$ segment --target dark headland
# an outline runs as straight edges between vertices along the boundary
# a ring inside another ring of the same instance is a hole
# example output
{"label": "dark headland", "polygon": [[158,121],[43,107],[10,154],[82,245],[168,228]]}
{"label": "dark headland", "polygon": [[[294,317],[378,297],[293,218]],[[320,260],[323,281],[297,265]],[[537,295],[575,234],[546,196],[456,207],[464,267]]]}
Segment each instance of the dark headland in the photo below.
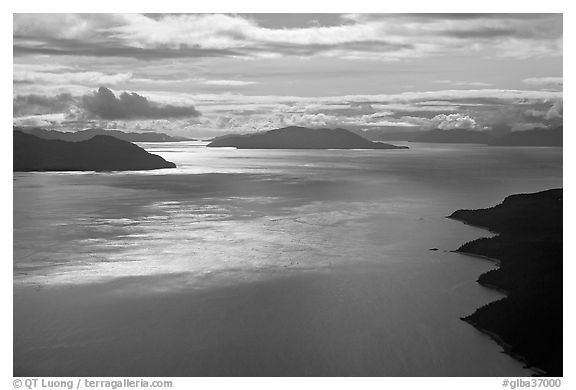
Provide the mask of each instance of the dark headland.
{"label": "dark headland", "polygon": [[177,167],[174,163],[166,161],[162,157],[149,153],[135,144],[108,136],[98,135],[86,141],[72,142],[57,140],[48,140],[18,131],[14,131],[13,158],[13,171],[112,171],[135,170],[147,170]]}
{"label": "dark headland", "polygon": [[378,142],[372,142],[350,131],[343,129],[313,129],[302,127],[293,126],[259,133],[243,135],[230,135],[213,140],[207,147],[235,147],[239,149],[409,149],[405,146],[399,146]]}
{"label": "dark headland", "polygon": [[507,353],[522,360],[529,366],[540,370],[547,376],[562,376],[563,327],[562,248],[562,189],[554,189],[536,193],[512,195],[495,207],[477,210],[458,210],[448,217],[473,225],[486,228],[500,234],[491,238],[481,238],[462,245],[457,251],[499,260],[499,267],[481,275],[478,281],[481,285],[505,291],[508,297],[485,305],[463,319],[489,335],[504,347]]}
{"label": "dark headland", "polygon": [[95,128],[71,132],[64,132],[53,130],[49,130],[37,127],[13,127],[13,131],[20,131],[44,139],[49,139],[67,141],[73,142],[86,141],[97,135],[102,135],[109,136],[129,142],[168,142],[193,141],[195,140],[182,137],[171,136],[166,134],[152,131],[138,133],[134,132],[126,132],[118,130],[112,130],[99,128]]}

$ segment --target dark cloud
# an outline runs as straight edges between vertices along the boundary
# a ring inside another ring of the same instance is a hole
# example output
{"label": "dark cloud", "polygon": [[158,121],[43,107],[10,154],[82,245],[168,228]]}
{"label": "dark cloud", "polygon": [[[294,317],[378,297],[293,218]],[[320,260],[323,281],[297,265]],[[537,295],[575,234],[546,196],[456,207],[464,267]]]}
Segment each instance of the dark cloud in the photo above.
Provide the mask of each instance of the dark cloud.
{"label": "dark cloud", "polygon": [[461,30],[449,30],[439,31],[436,35],[446,36],[461,39],[482,39],[505,38],[527,39],[542,40],[548,39],[551,40],[561,38],[562,34],[562,21],[560,20],[559,24],[554,24],[547,26],[535,26],[531,28],[499,27],[483,27]]}
{"label": "dark cloud", "polygon": [[[283,55],[310,55],[319,54],[335,50],[369,52],[390,52],[414,49],[414,45],[371,40],[355,42],[349,42],[329,44],[310,44],[304,45],[293,43],[263,43],[233,49],[211,49],[194,46],[182,45],[177,48],[163,47],[143,48],[126,45],[112,38],[99,37],[88,40],[55,38],[51,37],[21,36],[16,35],[13,39],[13,56],[29,55],[82,56],[132,58],[142,60],[159,60],[169,58],[196,58],[219,57],[245,57],[263,53],[279,53]],[[231,31],[219,34],[237,40],[249,40],[240,32]]]}
{"label": "dark cloud", "polygon": [[[412,22],[426,24],[433,23],[469,21],[472,28],[453,28],[452,26],[429,33],[440,36],[446,36],[461,39],[483,39],[506,38],[529,39],[557,39],[562,37],[563,29],[563,19],[561,13],[520,13],[516,14],[504,13],[495,13],[491,14],[481,13],[421,13],[417,14],[362,14],[358,17],[363,20],[392,20],[396,22]],[[490,21],[490,24],[483,24],[482,21]]]}
{"label": "dark cloud", "polygon": [[152,101],[136,93],[121,93],[118,97],[108,88],[100,87],[98,91],[81,97],[76,97],[66,93],[53,96],[45,96],[33,94],[16,96],[13,100],[13,117],[64,113],[70,118],[78,117],[82,119],[99,119],[110,120],[123,119],[127,120],[134,119],[162,119],[196,117],[202,115],[192,106],[163,105]]}
{"label": "dark cloud", "polygon": [[453,99],[449,99],[443,100],[449,104],[459,105],[482,106],[489,108],[493,106],[510,105],[510,99],[506,98],[492,97],[460,97]]}
{"label": "dark cloud", "polygon": [[[166,47],[146,48],[133,47],[121,44],[117,41],[105,39],[82,40],[76,39],[66,39],[43,37],[31,37],[15,36],[13,40],[13,55],[33,55],[37,54],[61,56],[82,56],[131,58],[143,60],[147,60],[173,58],[189,58],[240,56],[241,54],[235,51],[227,49],[208,49],[197,47],[184,46],[174,49]],[[32,38],[34,44],[30,44]]]}
{"label": "dark cloud", "polygon": [[[425,41],[432,35],[455,38],[457,42],[438,42],[437,46],[460,51],[469,40],[482,40],[483,44],[498,43],[504,38],[524,39],[538,41],[540,45],[551,44],[543,48],[556,55],[560,52],[558,41],[562,38],[562,14],[354,14],[350,15],[330,14],[248,14],[222,16],[213,20],[202,19],[214,24],[208,31],[219,44],[211,47],[210,39],[205,39],[203,34],[192,28],[193,33],[188,32],[187,22],[193,27],[195,21],[169,14],[146,14],[137,18],[127,18],[120,15],[101,14],[59,15],[36,15],[14,14],[13,51],[15,56],[38,54],[58,56],[122,57],[149,60],[172,58],[245,57],[261,53],[302,56],[320,54],[332,51],[350,51],[354,55],[361,53],[392,53],[408,51],[426,54],[425,47],[420,47],[420,39]],[[345,33],[351,25],[383,21],[378,28],[371,27],[357,38],[352,34],[349,40],[336,29],[313,29],[319,26],[340,27]],[[414,44],[397,44],[393,39],[387,42],[382,38],[390,36],[403,37],[402,41]],[[154,37],[156,29],[164,31],[163,24],[166,32],[159,40]],[[308,39],[302,39],[308,28]],[[269,32],[270,36],[265,39],[261,37]],[[299,28],[303,31],[290,31]]]}
{"label": "dark cloud", "polygon": [[130,93],[124,92],[117,97],[110,89],[104,87],[100,87],[97,92],[83,97],[81,102],[81,106],[88,118],[98,118],[108,120],[153,119],[174,118],[195,117],[200,116],[200,112],[196,110],[193,106],[185,106],[163,105],[153,102],[142,96],[134,92]]}
{"label": "dark cloud", "polygon": [[484,39],[504,37],[510,37],[518,35],[518,31],[508,28],[479,28],[475,29],[456,31],[444,31],[439,34],[440,35],[448,36],[462,39],[477,38]]}
{"label": "dark cloud", "polygon": [[70,106],[74,104],[75,100],[70,94],[65,93],[54,96],[50,96],[34,95],[36,94],[18,96],[13,99],[13,116],[15,117],[31,115],[40,115],[65,112],[69,110]]}
{"label": "dark cloud", "polygon": [[407,110],[397,111],[393,112],[390,116],[391,118],[400,119],[404,117],[417,117],[421,118],[430,119],[440,114],[444,114],[448,115],[454,112],[453,110],[439,110],[435,111],[427,110],[419,110],[415,108],[414,110]]}

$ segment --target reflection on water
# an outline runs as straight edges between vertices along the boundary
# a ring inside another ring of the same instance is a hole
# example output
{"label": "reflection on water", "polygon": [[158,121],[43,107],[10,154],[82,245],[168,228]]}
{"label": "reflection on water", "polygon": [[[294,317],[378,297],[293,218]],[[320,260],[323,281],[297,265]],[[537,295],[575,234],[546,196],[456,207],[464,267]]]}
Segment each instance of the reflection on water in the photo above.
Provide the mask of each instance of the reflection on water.
{"label": "reflection on water", "polygon": [[[488,233],[443,218],[456,209],[490,206],[512,193],[536,191],[562,185],[562,150],[553,148],[489,148],[476,146],[412,145],[410,150],[376,151],[315,151],[210,149],[188,142],[141,145],[178,165],[177,169],[123,173],[14,173],[14,259],[15,321],[21,321],[23,338],[14,337],[23,354],[15,352],[15,367],[30,367],[17,359],[34,359],[34,326],[17,312],[19,305],[38,304],[28,290],[56,294],[73,289],[79,293],[107,285],[104,291],[92,292],[91,299],[112,294],[118,299],[135,299],[143,294],[221,294],[223,288],[237,289],[264,283],[304,292],[303,278],[316,277],[311,283],[323,286],[321,310],[313,318],[321,319],[324,312],[339,329],[327,343],[336,343],[331,348],[359,349],[373,356],[376,352],[366,346],[376,343],[393,354],[375,367],[362,361],[369,355],[355,357],[361,361],[334,360],[331,367],[317,364],[315,373],[335,373],[346,365],[353,375],[427,375],[431,373],[487,375],[524,375],[519,364],[497,353],[498,348],[457,319],[499,295],[474,284],[474,279],[492,265],[449,252],[464,242]],[[222,373],[198,356],[189,356],[192,365],[174,374]],[[332,311],[351,300],[379,306],[352,319],[346,311]],[[221,360],[228,347],[207,345],[195,340],[217,356],[213,363],[225,371],[238,366]],[[350,339],[346,330],[355,323],[367,325],[375,334],[365,340]],[[392,341],[424,337],[417,345],[429,345],[422,350]],[[276,350],[281,347],[278,337],[271,335],[266,348]],[[324,361],[329,350],[321,348],[309,356]],[[230,329],[217,328],[239,341],[246,336]],[[283,330],[284,334],[307,339],[306,331]],[[271,357],[258,354],[250,357],[256,366]],[[300,356],[292,368],[297,374],[305,362]],[[303,327],[315,323],[301,312]],[[276,315],[281,316],[299,316],[297,309]],[[173,328],[180,338],[197,337]],[[480,351],[478,357],[461,357],[471,351]],[[151,362],[160,369],[153,360],[133,367],[137,371]],[[288,306],[287,301],[278,301],[271,307]],[[174,336],[160,336],[168,346]],[[251,366],[235,374],[243,375],[255,368]],[[382,340],[378,328],[391,336]],[[265,341],[267,330],[257,331]],[[266,311],[266,303],[254,308]],[[183,357],[171,348],[170,355]],[[61,323],[63,333],[70,323]],[[243,321],[255,321],[238,314]],[[175,311],[162,314],[169,318]]]}

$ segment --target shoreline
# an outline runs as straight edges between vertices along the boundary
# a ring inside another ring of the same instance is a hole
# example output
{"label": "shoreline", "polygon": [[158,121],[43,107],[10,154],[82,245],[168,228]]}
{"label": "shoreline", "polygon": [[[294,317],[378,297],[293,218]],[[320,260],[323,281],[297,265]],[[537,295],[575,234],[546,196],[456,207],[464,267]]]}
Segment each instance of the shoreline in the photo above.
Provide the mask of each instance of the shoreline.
{"label": "shoreline", "polygon": [[460,319],[465,322],[472,326],[480,332],[486,335],[496,343],[503,349],[502,353],[504,353],[518,361],[524,364],[524,368],[528,369],[534,372],[532,376],[542,376],[546,375],[546,371],[543,370],[530,364],[527,358],[523,355],[517,354],[512,351],[512,345],[507,343],[497,334],[481,327],[480,325],[467,317],[461,317]]}
{"label": "shoreline", "polygon": [[562,332],[558,332],[562,325],[562,188],[531,194],[510,195],[500,204],[491,208],[474,210],[457,210],[447,218],[485,229],[497,235],[490,237],[483,237],[467,242],[452,252],[480,258],[495,263],[497,267],[480,275],[476,282],[482,286],[502,293],[506,296],[478,308],[472,314],[459,318],[488,336],[503,348],[503,352],[524,364],[526,368],[534,372],[533,376],[562,376]]}
{"label": "shoreline", "polygon": [[[499,335],[484,328],[478,323],[471,319],[471,315],[459,318],[475,328],[480,332],[486,335],[499,345],[503,350],[502,352],[508,355],[524,364],[524,367],[534,372],[533,376],[539,376],[544,375],[547,373],[540,368],[531,365],[526,357],[520,354],[517,354],[512,351],[512,345],[504,341]],[[453,253],[457,253],[472,257],[483,259],[496,264],[497,268],[494,269],[499,269],[501,262],[499,259],[477,254],[477,253],[454,250]],[[476,282],[483,287],[499,292],[506,295],[500,299],[487,303],[485,306],[489,304],[500,300],[505,299],[509,296],[510,292],[495,285],[484,283],[477,279]],[[484,273],[479,276],[485,275]]]}
{"label": "shoreline", "polygon": [[[491,271],[499,270],[501,263],[499,259],[477,254],[472,252],[468,252],[456,250],[449,252],[461,254],[471,257],[477,258],[488,261],[495,264],[496,266],[495,268],[480,275],[481,276]],[[507,296],[510,294],[510,291],[504,289],[496,285],[487,283],[481,281],[479,277],[475,282],[483,287],[500,292]]]}

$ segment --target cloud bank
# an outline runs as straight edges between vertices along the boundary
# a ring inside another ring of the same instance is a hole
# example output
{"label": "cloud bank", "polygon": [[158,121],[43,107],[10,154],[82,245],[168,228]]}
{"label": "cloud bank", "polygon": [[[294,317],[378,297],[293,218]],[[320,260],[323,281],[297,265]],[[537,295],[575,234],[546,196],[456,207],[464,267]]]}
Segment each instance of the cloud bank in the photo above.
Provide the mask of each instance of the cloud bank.
{"label": "cloud bank", "polygon": [[442,91],[383,95],[361,95],[314,97],[280,96],[253,96],[238,94],[200,94],[194,95],[147,91],[136,93],[117,93],[102,87],[98,91],[80,95],[60,94],[50,96],[26,95],[14,97],[15,123],[32,123],[34,114],[40,121],[53,121],[55,126],[82,127],[82,121],[97,121],[100,127],[122,127],[133,130],[144,128],[179,132],[183,135],[191,135],[209,129],[213,134],[235,132],[243,133],[267,130],[292,125],[315,127],[342,127],[350,129],[394,129],[398,130],[461,129],[485,131],[497,128],[517,129],[544,128],[561,125],[563,120],[562,92],[543,91],[491,90]]}
{"label": "cloud bank", "polygon": [[91,119],[114,120],[171,119],[200,117],[201,113],[191,104],[174,105],[153,101],[135,92],[123,92],[117,97],[113,91],[105,87],[100,87],[97,91],[82,95],[74,95],[70,93],[62,93],[51,96],[32,94],[15,96],[13,100],[13,116],[20,119],[25,118],[29,123],[35,115],[44,121],[54,118],[73,120],[86,120]]}
{"label": "cloud bank", "polygon": [[291,28],[263,26],[256,16],[217,14],[144,15],[134,14],[14,14],[13,30],[15,55],[46,54],[59,55],[127,57],[142,59],[217,57],[269,57],[289,55],[303,56],[318,55],[364,59],[369,58],[387,61],[453,52],[459,53],[489,50],[492,56],[524,58],[547,55],[562,55],[562,14],[536,14],[530,17],[520,14],[485,15],[446,14],[341,15],[341,23],[326,26],[313,24]]}
{"label": "cloud bank", "polygon": [[185,106],[163,105],[152,102],[145,97],[133,92],[132,93],[124,92],[117,97],[110,89],[104,87],[100,87],[97,92],[83,97],[81,101],[81,107],[84,111],[87,118],[97,118],[111,120],[122,119],[126,120],[137,119],[183,118],[184,117],[195,117],[200,116],[200,112],[196,110],[193,106]]}
{"label": "cloud bank", "polygon": [[15,122],[51,124],[75,129],[90,125],[182,131],[182,135],[194,136],[196,130],[207,129],[222,133],[259,131],[290,125],[360,129],[472,129],[482,131],[494,128],[517,128],[551,127],[562,123],[562,14],[345,14],[316,15],[158,14],[13,14],[14,67],[13,114]]}
{"label": "cloud bank", "polygon": [[58,113],[62,113],[69,110],[76,100],[70,93],[65,93],[54,96],[46,96],[33,94],[29,95],[17,96],[13,99],[13,117],[20,117],[34,115],[41,115]]}

